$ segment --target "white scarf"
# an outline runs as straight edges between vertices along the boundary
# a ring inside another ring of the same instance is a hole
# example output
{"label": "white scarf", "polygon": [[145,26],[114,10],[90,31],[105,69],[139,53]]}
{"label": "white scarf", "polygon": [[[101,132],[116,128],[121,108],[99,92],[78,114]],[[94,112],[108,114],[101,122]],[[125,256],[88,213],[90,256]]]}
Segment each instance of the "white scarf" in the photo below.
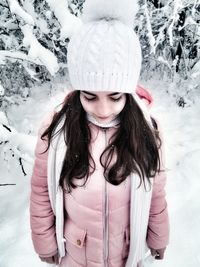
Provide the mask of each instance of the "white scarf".
{"label": "white scarf", "polygon": [[[152,189],[145,191],[143,184],[137,189],[140,181],[138,175],[132,173],[131,182],[130,224],[130,246],[128,258],[125,267],[136,267],[139,262],[139,266],[144,266],[145,251],[147,250],[146,242],[146,238],[149,216],[150,202],[151,204]],[[63,161],[66,151],[66,145],[64,139],[63,131],[53,137],[48,154],[48,167],[47,171],[48,177],[48,187],[50,202],[54,213],[56,217],[56,235],[60,259],[65,256],[65,241],[63,233],[64,229],[64,206],[63,191],[59,184],[60,175]],[[118,121],[116,117],[109,126],[104,124],[99,127],[109,127],[115,125]],[[56,132],[61,128],[64,122],[65,118],[63,118],[58,125],[55,131]],[[87,116],[88,120],[95,124],[100,124],[95,121],[93,117]]]}

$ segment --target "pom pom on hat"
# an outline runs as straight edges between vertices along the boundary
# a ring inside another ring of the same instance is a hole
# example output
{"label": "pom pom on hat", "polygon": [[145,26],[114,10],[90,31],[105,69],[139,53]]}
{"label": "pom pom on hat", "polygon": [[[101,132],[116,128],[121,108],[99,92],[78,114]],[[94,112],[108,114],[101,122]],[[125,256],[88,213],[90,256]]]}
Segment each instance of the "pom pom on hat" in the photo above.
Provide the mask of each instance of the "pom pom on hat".
{"label": "pom pom on hat", "polygon": [[118,20],[125,24],[131,26],[132,28],[134,20],[136,14],[138,10],[138,5],[136,0],[86,0],[83,5],[83,13],[82,18],[84,22],[87,22],[99,20],[103,19],[108,20]]}

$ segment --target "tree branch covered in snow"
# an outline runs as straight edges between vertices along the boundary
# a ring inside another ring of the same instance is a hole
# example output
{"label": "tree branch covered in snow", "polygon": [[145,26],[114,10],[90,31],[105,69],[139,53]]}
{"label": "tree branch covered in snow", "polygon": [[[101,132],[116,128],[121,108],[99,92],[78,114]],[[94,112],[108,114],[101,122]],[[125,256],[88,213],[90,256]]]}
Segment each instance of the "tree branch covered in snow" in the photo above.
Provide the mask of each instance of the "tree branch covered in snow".
{"label": "tree branch covered in snow", "polygon": [[34,152],[33,148],[35,147],[37,138],[35,136],[31,136],[17,131],[12,127],[10,126],[6,116],[4,112],[0,112],[0,138],[1,154],[0,153],[1,158],[7,161],[10,156],[12,157],[16,157],[18,160],[22,170],[23,174],[26,175],[26,172],[23,165],[23,161],[30,163],[32,163],[33,162]]}
{"label": "tree branch covered in snow", "polygon": [[[66,62],[67,44],[73,32],[79,28],[81,24],[81,20],[73,13],[73,10],[77,11],[74,6],[80,7],[80,3],[75,4],[73,0],[68,6],[67,0],[49,1],[33,0],[34,1],[26,0],[22,1],[16,0],[5,0],[4,4],[0,4],[0,11],[1,15],[0,20],[0,25],[3,25],[0,29],[0,73],[1,71],[0,84],[5,88],[5,96],[9,94],[9,90],[14,87],[18,92],[21,87],[31,87],[36,81],[41,83],[51,81],[57,76],[65,75],[67,68]],[[18,75],[20,65],[23,70],[23,77]],[[9,77],[9,73],[13,73],[13,78]],[[6,82],[9,78],[10,83]],[[45,70],[46,74],[43,74]]]}
{"label": "tree branch covered in snow", "polygon": [[4,186],[13,185],[17,185],[15,184],[0,184],[0,186]]}
{"label": "tree branch covered in snow", "polygon": [[9,5],[9,6],[11,13],[17,15],[24,20],[25,23],[32,25],[34,25],[34,21],[31,15],[29,14],[22,8],[17,0],[7,0],[7,2]]}

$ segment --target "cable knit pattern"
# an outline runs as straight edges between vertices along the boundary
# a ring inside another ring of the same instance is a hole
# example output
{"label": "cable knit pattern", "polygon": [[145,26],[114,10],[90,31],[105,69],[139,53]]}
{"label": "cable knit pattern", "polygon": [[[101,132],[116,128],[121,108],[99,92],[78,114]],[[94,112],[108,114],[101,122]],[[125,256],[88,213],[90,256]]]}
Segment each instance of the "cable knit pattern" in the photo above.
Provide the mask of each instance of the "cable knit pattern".
{"label": "cable knit pattern", "polygon": [[[121,24],[117,23],[116,22],[113,28],[114,32],[115,43],[114,50],[114,55],[116,62],[120,66],[127,65],[128,61],[127,44],[124,40],[127,37],[124,35],[128,34],[122,30],[124,29],[121,29]],[[127,71],[125,68],[125,72]]]}
{"label": "cable knit pattern", "polygon": [[68,46],[68,67],[70,80],[73,88],[78,90],[99,91],[116,91],[130,93],[136,89],[137,82],[139,78],[142,58],[141,54],[141,50],[138,37],[131,28],[117,20],[108,21],[104,20],[84,24],[81,28],[71,39]]}
{"label": "cable knit pattern", "polygon": [[104,41],[105,33],[106,35],[107,29],[106,24],[103,25],[97,24],[96,27],[93,27],[93,37],[88,44],[88,49],[85,54],[85,59],[86,63],[85,68],[86,66],[86,71],[90,71],[92,67],[94,71],[98,70],[99,61],[100,61],[102,57],[101,53]]}

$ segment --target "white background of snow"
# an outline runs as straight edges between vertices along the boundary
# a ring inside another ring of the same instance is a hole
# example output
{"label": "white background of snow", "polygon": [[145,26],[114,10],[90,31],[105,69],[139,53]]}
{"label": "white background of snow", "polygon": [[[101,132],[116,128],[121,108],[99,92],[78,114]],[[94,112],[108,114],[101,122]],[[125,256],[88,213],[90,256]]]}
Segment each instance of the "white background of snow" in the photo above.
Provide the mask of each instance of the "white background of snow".
{"label": "white background of snow", "polygon": [[[196,267],[200,266],[200,258],[199,254],[200,240],[200,233],[199,229],[200,221],[200,203],[199,199],[200,185],[200,166],[199,162],[200,156],[200,103],[198,102],[192,107],[182,109],[175,105],[164,92],[164,87],[169,85],[159,82],[154,81],[144,85],[152,92],[154,99],[154,104],[152,111],[160,120],[164,133],[166,152],[166,165],[168,169],[168,178],[166,190],[169,209],[171,228],[170,244],[167,249],[164,261],[156,261],[150,266],[155,267]],[[31,235],[29,221],[30,176],[32,171],[32,163],[23,163],[28,176],[23,176],[20,166],[17,160],[12,157],[12,161],[3,161],[1,155],[0,166],[0,183],[16,183],[16,185],[0,187],[0,267],[33,267],[52,266],[40,261],[34,251],[31,239]],[[22,105],[10,108],[8,115],[10,121],[16,122],[13,126],[19,132],[28,133],[30,130],[35,136],[42,117],[64,98],[64,85],[57,86],[57,92],[52,92],[50,96],[49,91],[42,88],[33,88],[31,98]],[[34,151],[35,139],[33,136],[32,141],[32,149]]]}

